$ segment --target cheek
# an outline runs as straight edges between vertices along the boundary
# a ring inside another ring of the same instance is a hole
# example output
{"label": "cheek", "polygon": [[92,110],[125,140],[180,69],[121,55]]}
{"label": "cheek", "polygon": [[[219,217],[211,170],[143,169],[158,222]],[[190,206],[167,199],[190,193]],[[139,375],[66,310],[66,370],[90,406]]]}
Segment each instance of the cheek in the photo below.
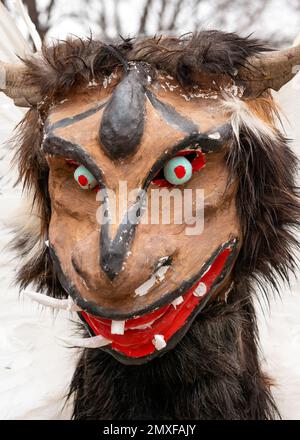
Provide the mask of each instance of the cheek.
{"label": "cheek", "polygon": [[56,174],[50,174],[49,183],[49,189],[52,213],[49,228],[49,239],[65,268],[69,266],[72,255],[77,246],[78,242],[82,242],[94,234],[99,234],[99,226],[97,222],[96,213],[99,204],[96,200],[96,194],[82,191],[71,177],[63,177]]}
{"label": "cheek", "polygon": [[92,191],[85,191],[80,188],[73,178],[72,171],[68,172],[60,172],[56,171],[54,172],[50,172],[49,179],[49,191],[51,202],[51,211],[57,213],[60,220],[69,218],[70,221],[74,220],[78,222],[78,228],[87,222],[91,226],[96,224],[96,211],[99,204],[96,200],[96,193]]}

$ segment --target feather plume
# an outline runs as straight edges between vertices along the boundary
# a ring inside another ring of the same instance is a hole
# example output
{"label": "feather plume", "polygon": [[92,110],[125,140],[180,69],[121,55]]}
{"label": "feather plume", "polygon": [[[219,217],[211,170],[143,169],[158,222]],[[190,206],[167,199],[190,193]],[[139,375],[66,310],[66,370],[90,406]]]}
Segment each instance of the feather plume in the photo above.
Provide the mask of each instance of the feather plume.
{"label": "feather plume", "polygon": [[0,59],[3,61],[9,61],[14,62],[18,61],[18,56],[22,57],[29,56],[32,52],[28,43],[17,26],[14,20],[9,12],[5,6],[0,2]]}
{"label": "feather plume", "polygon": [[33,22],[32,21],[27,12],[22,1],[23,0],[14,0],[13,3],[15,7],[15,8],[19,15],[23,20],[34,44],[35,48],[36,51],[40,51],[42,46],[41,38],[40,37]]}

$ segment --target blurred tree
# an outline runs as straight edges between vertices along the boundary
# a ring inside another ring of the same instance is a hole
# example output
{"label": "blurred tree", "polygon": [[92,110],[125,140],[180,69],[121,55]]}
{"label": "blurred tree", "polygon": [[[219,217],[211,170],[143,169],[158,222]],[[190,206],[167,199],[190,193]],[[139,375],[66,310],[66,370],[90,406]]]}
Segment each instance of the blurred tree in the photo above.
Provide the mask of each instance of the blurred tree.
{"label": "blurred tree", "polygon": [[[281,16],[280,7],[283,3],[278,0],[254,0],[250,2],[246,0],[126,0],[74,0],[68,3],[63,0],[23,0],[34,23],[42,39],[44,39],[52,28],[69,23],[68,30],[70,26],[70,20],[87,34],[90,32],[104,39],[115,38],[119,35],[128,36],[127,35],[182,32],[193,31],[203,26],[212,26],[226,30],[235,30],[244,34],[254,31],[258,36],[266,38],[277,45],[291,41],[295,36],[295,32],[290,36],[289,30],[281,26],[281,19],[286,18],[286,22],[293,21],[295,28],[300,30],[300,0],[285,0]],[[0,0],[13,10],[14,4],[12,0]],[[272,18],[276,15],[277,21]]]}

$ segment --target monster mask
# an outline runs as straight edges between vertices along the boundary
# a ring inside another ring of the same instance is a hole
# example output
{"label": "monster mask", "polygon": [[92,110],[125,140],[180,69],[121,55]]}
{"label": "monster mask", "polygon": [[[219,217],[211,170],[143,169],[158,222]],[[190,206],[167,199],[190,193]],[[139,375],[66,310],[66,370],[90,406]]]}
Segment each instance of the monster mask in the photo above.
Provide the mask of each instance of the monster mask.
{"label": "monster mask", "polygon": [[[76,341],[76,345],[104,349],[124,364],[144,363],[169,351],[182,339],[197,316],[216,302],[226,303],[237,274],[246,267],[261,271],[265,270],[262,252],[265,225],[260,224],[262,210],[268,210],[266,190],[276,178],[274,169],[283,159],[276,149],[285,148],[284,140],[275,127],[276,107],[267,89],[280,87],[294,75],[289,71],[299,58],[299,50],[257,55],[267,50],[255,40],[242,39],[233,34],[204,32],[182,38],[169,38],[129,41],[114,46],[92,41],[73,40],[44,50],[43,56],[25,61],[22,73],[27,92],[17,96],[11,92],[17,72],[6,66],[11,83],[5,92],[23,106],[25,99],[32,107],[24,124],[34,130],[24,134],[19,156],[21,174],[35,189],[42,213],[42,229],[36,242],[41,243],[40,264],[33,275],[28,262],[19,276],[24,285],[34,281],[58,299],[37,298],[44,303],[65,306],[77,311],[89,334],[88,338]],[[35,132],[30,164],[25,145]],[[280,66],[285,66],[280,79],[276,74]],[[257,172],[262,180],[256,188]],[[41,268],[47,260],[48,272]],[[278,177],[284,187],[290,185]],[[243,249],[248,246],[248,260]]]}

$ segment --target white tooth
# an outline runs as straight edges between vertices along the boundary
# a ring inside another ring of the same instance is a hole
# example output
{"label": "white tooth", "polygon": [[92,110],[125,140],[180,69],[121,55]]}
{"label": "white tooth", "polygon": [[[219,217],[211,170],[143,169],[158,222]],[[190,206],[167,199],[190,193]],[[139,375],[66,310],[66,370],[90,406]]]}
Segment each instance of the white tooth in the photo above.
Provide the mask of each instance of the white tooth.
{"label": "white tooth", "polygon": [[207,288],[205,284],[206,283],[200,282],[196,288],[193,293],[193,295],[197,297],[201,297],[205,295],[207,291]]}
{"label": "white tooth", "polygon": [[[144,283],[135,290],[135,295],[138,296],[142,296],[148,293],[149,290],[155,285],[157,281],[161,282],[164,280],[166,272],[169,270],[170,266],[168,265],[163,265]],[[163,257],[164,259],[169,257]]]}
{"label": "white tooth", "polygon": [[45,243],[46,246],[49,247],[49,240],[46,240]]}
{"label": "white tooth", "polygon": [[69,346],[73,347],[94,348],[99,348],[107,345],[111,343],[112,342],[103,337],[99,335],[97,336],[86,338],[72,338],[58,337],[58,339],[65,343]]}
{"label": "white tooth", "polygon": [[152,341],[154,345],[157,350],[160,350],[166,347],[167,344],[166,343],[163,335],[155,335],[153,340]]}
{"label": "white tooth", "polygon": [[162,282],[165,277],[166,272],[169,270],[170,266],[171,265],[164,265],[160,267],[155,273],[156,274],[154,274],[157,279],[161,282]]}
{"label": "white tooth", "polygon": [[177,298],[172,302],[172,305],[174,306],[175,310],[177,306],[181,304],[184,300],[182,296],[181,296]]}
{"label": "white tooth", "polygon": [[219,140],[221,136],[219,132],[218,132],[208,135],[209,138]]}
{"label": "white tooth", "polygon": [[135,290],[135,294],[138,296],[142,296],[148,293],[149,290],[155,285],[156,279],[155,275],[152,275],[149,279]]}
{"label": "white tooth", "polygon": [[125,327],[125,322],[127,321],[115,321],[113,320],[111,324],[111,334],[113,334],[124,335]]}
{"label": "white tooth", "polygon": [[80,307],[75,304],[73,300],[69,297],[69,299],[61,299],[53,298],[49,296],[42,294],[34,292],[24,291],[25,294],[33,300],[47,307],[50,307],[58,309],[62,309],[72,311],[78,311],[82,310]]}

